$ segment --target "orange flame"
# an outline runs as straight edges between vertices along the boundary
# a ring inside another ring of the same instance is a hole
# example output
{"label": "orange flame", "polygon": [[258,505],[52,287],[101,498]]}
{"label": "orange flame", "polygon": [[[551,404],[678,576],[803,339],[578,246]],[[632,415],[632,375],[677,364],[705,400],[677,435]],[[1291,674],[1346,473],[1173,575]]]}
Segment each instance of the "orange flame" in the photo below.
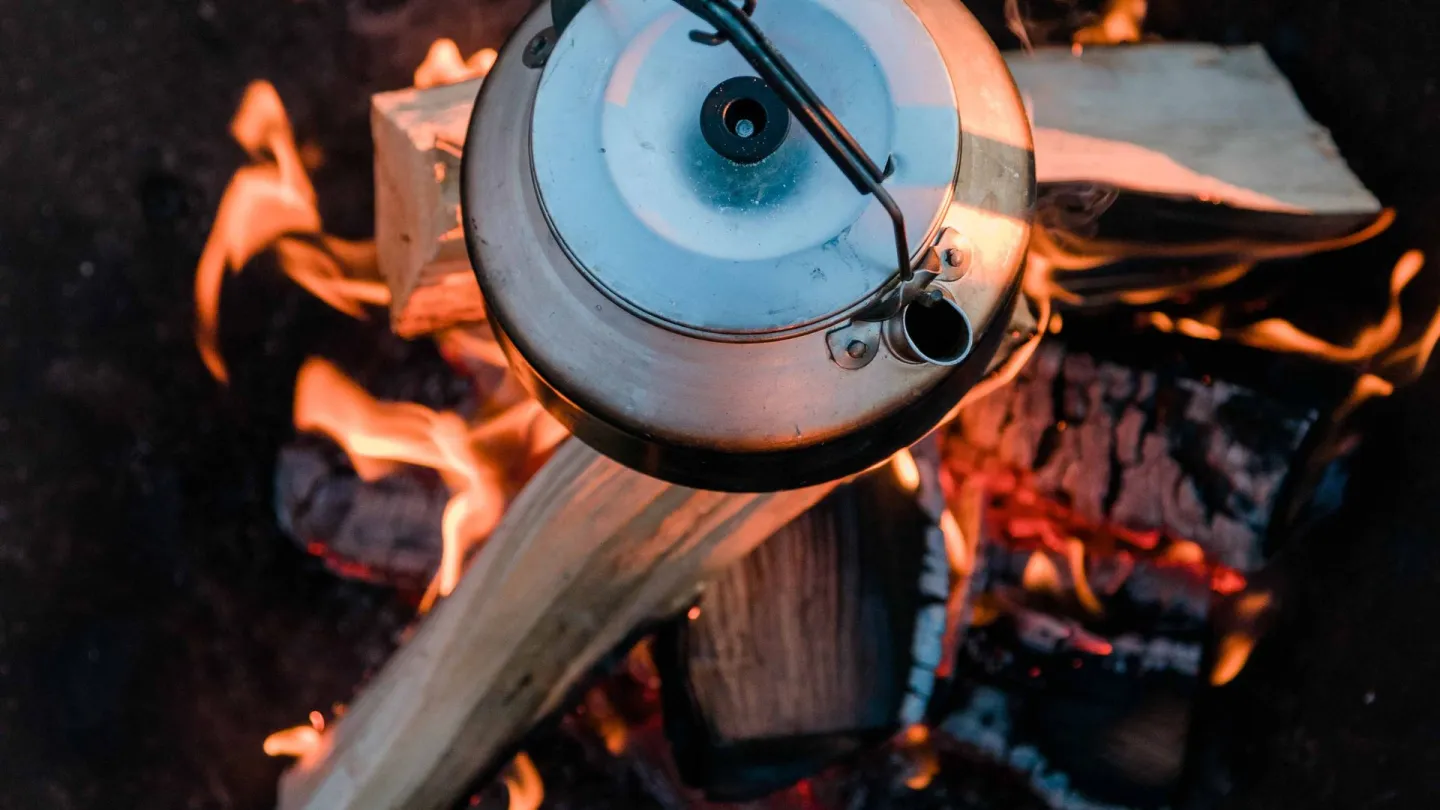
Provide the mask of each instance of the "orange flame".
{"label": "orange flame", "polygon": [[1079,29],[1072,38],[1075,45],[1112,45],[1139,41],[1147,12],[1148,0],[1108,0],[1099,23]]}
{"label": "orange flame", "polygon": [[1046,593],[1057,594],[1062,590],[1060,573],[1045,551],[1037,550],[1030,555],[1022,574],[1022,586],[1028,591],[1035,593]]}
{"label": "orange flame", "polygon": [[1362,404],[1370,399],[1380,397],[1387,397],[1393,394],[1395,388],[1394,384],[1373,374],[1366,373],[1360,376],[1356,381],[1351,393],[1337,410],[1334,416],[1335,421],[1341,422],[1358,408]]}
{"label": "orange flame", "polygon": [[610,702],[603,686],[596,686],[585,695],[583,708],[590,727],[599,735],[607,751],[613,756],[621,756],[629,746],[629,729],[625,721]]}
{"label": "orange flame", "polygon": [[375,262],[373,245],[347,242],[323,233],[313,188],[305,170],[287,114],[272,84],[257,80],[248,87],[231,126],[232,134],[254,162],[237,170],[221,199],[213,227],[196,269],[197,347],[210,373],[222,383],[229,378],[218,344],[218,316],[220,292],[225,271],[237,272],[258,253],[274,246],[284,273],[335,309],[363,318],[363,304],[385,305],[389,302],[388,290],[382,283],[346,277],[346,266],[371,271]]}
{"label": "orange flame", "polygon": [[441,565],[426,601],[426,607],[437,596],[448,595],[458,583],[465,554],[494,529],[505,507],[503,478],[486,457],[477,452],[476,441],[459,415],[438,412],[412,403],[378,402],[330,363],[314,357],[302,366],[296,384],[294,421],[297,429],[323,432],[342,446],[361,478],[373,481],[405,463],[436,469],[453,494],[442,518],[443,555]]}
{"label": "orange flame", "polygon": [[311,711],[309,715],[310,724],[297,726],[281,730],[268,735],[263,744],[263,749],[266,754],[273,757],[286,756],[298,758],[304,758],[319,750],[322,740],[321,733],[324,728],[324,717],[317,711]]}
{"label": "orange flame", "polygon": [[432,43],[424,60],[416,69],[413,81],[415,88],[422,89],[455,83],[486,76],[498,57],[496,50],[488,48],[477,51],[467,59],[462,58],[458,45],[450,38],[441,38]]}
{"label": "orange flame", "polygon": [[960,577],[968,577],[973,571],[976,538],[967,538],[952,512],[947,508],[941,513],[939,524],[945,543],[947,558],[953,573]]}
{"label": "orange flame", "polygon": [[266,737],[263,744],[264,753],[270,756],[286,756],[299,758],[307,756],[319,747],[321,736],[321,732],[309,725],[302,725],[275,732]]}
{"label": "orange flame", "polygon": [[544,799],[544,786],[537,770],[528,755],[522,752],[518,754],[506,768],[503,779],[509,794],[509,810],[537,810]]}
{"label": "orange flame", "polygon": [[892,457],[892,466],[899,483],[907,490],[912,492],[919,491],[921,484],[921,474],[917,463],[909,449],[902,449]]}
{"label": "orange flame", "polygon": [[[1161,312],[1148,313],[1144,318],[1160,331],[1175,332],[1206,340],[1232,339],[1245,344],[1273,351],[1303,354],[1339,363],[1358,363],[1372,359],[1391,348],[1399,336],[1402,324],[1400,295],[1424,265],[1424,254],[1412,249],[1397,262],[1391,276],[1389,303],[1385,314],[1379,322],[1362,330],[1349,345],[1333,344],[1302,331],[1284,319],[1268,319],[1239,328],[1225,329],[1188,318],[1172,319]],[[1404,351],[1405,357],[1422,367],[1427,362],[1436,340],[1440,340],[1440,318],[1436,318],[1420,342]]]}
{"label": "orange flame", "polygon": [[1065,542],[1065,555],[1068,562],[1077,600],[1088,612],[1098,615],[1104,611],[1091,586],[1085,570],[1085,547],[1082,541],[1077,538],[1071,537]]}
{"label": "orange flame", "polygon": [[914,724],[909,726],[900,733],[896,742],[897,751],[902,755],[907,766],[903,784],[913,791],[920,791],[928,787],[940,770],[938,758],[932,744],[930,729],[922,724]]}
{"label": "orange flame", "polygon": [[1237,626],[1222,637],[1217,649],[1216,663],[1211,673],[1210,682],[1213,686],[1222,686],[1232,681],[1243,669],[1257,641],[1256,633],[1259,617],[1271,606],[1271,596],[1263,591],[1243,595],[1237,600],[1233,618]]}

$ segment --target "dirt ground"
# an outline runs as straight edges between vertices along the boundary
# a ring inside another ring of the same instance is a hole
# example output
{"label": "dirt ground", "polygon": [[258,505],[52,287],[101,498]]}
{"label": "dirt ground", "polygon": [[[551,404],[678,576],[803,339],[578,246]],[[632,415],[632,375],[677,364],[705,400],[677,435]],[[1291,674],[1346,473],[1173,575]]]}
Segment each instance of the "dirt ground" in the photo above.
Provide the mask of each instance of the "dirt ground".
{"label": "dirt ground", "polygon": [[[452,35],[465,49],[498,44],[527,0],[45,0],[0,1],[0,425],[0,808],[258,808],[271,806],[280,764],[259,752],[264,735],[342,700],[386,655],[411,611],[386,591],[337,581],[280,534],[270,506],[274,454],[289,435],[290,387],[301,359],[317,351],[369,366],[405,362],[425,350],[375,336],[384,326],[356,324],[318,304],[261,261],[227,283],[222,324],[235,379],[227,390],[209,380],[192,345],[192,272],[225,181],[244,158],[227,134],[227,123],[249,79],[266,77],[277,85],[301,138],[326,156],[315,178],[328,229],[357,239],[372,232],[368,94],[404,85],[433,37]],[[1283,597],[1279,622],[1234,687],[1212,697],[1214,718],[1195,747],[1236,767],[1197,769],[1197,806],[1374,809],[1440,807],[1440,642],[1433,628],[1440,604],[1440,378],[1434,375],[1377,408],[1347,510],[1320,534],[1286,550],[1276,573]],[[1264,43],[1368,186],[1402,214],[1398,226],[1377,242],[1314,264],[1314,296],[1343,303],[1349,274],[1385,274],[1403,249],[1419,246],[1440,261],[1440,5],[1430,0],[1152,0],[1152,30],[1165,37]],[[1006,45],[999,1],[972,4]],[[1440,298],[1433,287],[1409,300],[1420,311]]]}

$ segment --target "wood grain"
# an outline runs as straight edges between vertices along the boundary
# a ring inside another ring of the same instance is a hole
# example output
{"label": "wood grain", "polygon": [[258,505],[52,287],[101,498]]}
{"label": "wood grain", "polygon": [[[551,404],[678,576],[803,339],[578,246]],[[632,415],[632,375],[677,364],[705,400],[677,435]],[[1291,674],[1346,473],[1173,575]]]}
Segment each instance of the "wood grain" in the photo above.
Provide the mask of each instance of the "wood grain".
{"label": "wood grain", "polygon": [[397,653],[312,754],[301,760],[281,781],[281,810],[428,810],[449,806],[475,775],[493,763],[538,718],[556,707],[569,688],[638,624],[683,608],[706,578],[727,567],[826,494],[832,486],[764,495],[703,492],[667,484],[629,470],[572,440],[562,447],[516,500],[455,591],[425,619],[415,637]]}
{"label": "wood grain", "polygon": [[1328,131],[1310,118],[1285,78],[1258,44],[1231,48],[1197,43],[1167,43],[1150,45],[1086,48],[1078,56],[1067,48],[1008,54],[1007,63],[1025,100],[1035,131],[1038,182],[1093,181],[1128,189],[1201,198],[1251,209],[1323,214],[1377,213],[1381,206],[1347,167]]}

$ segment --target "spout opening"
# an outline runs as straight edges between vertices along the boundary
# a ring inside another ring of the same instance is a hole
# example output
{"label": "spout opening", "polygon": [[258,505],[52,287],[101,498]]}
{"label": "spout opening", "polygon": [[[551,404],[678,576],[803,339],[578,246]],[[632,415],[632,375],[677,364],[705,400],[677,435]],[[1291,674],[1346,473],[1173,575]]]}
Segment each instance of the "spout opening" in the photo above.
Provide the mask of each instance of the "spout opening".
{"label": "spout opening", "polygon": [[907,353],[916,361],[948,366],[960,363],[972,351],[974,335],[969,319],[960,307],[948,298],[941,297],[936,300],[916,301],[906,306],[901,314],[901,332]]}

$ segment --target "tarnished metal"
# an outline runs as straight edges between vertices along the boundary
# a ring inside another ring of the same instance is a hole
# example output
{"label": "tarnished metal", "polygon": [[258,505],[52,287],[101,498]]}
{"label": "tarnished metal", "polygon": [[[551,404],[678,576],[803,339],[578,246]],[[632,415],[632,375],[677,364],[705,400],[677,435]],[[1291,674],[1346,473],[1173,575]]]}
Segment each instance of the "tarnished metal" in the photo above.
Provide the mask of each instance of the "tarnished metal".
{"label": "tarnished metal", "polygon": [[832,360],[840,367],[849,370],[856,370],[866,367],[879,353],[881,342],[881,323],[854,320],[827,333],[827,343]]}
{"label": "tarnished metal", "polygon": [[[999,53],[964,7],[950,0],[789,0],[759,4],[754,18],[872,154],[896,154],[890,187],[914,224],[912,249],[922,260],[910,286],[886,288],[894,270],[885,217],[872,198],[860,197],[799,126],[775,154],[751,166],[719,164],[699,133],[700,104],[720,81],[749,72],[728,47],[705,48],[687,40],[698,21],[667,0],[609,0],[585,5],[568,23],[543,70],[524,69],[524,45],[552,21],[543,4],[525,21],[487,79],[470,129],[464,171],[464,227],[487,306],[511,362],[544,404],[583,439],[621,461],[663,478],[705,488],[756,491],[800,486],[863,470],[928,432],[985,371],[1010,319],[1034,205],[1033,158],[1023,108]],[[933,345],[906,339],[904,308],[930,303],[941,316]],[[909,296],[885,324],[855,318],[901,288]],[[859,40],[864,58],[832,59],[826,45]],[[651,68],[649,58],[663,51],[672,69]],[[701,167],[686,164],[696,143],[705,151]],[[966,341],[947,330],[961,318],[969,328]],[[926,123],[956,121],[954,137]],[[964,348],[936,358],[927,348]],[[880,122],[862,118],[878,108]]]}

